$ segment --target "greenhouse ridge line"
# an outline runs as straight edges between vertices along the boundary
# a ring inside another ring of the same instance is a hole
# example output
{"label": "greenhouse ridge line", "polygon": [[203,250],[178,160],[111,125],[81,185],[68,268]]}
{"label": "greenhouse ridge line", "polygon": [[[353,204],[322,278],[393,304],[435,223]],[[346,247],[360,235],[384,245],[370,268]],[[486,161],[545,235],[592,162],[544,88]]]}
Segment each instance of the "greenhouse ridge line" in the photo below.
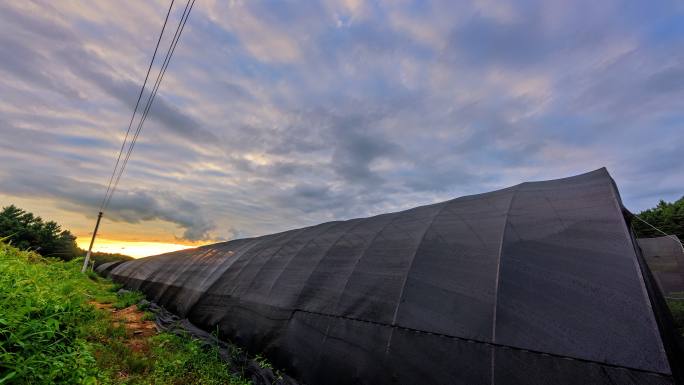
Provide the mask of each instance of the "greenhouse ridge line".
{"label": "greenhouse ridge line", "polygon": [[108,183],[107,189],[100,205],[96,223],[81,272],[85,272],[88,266],[93,246],[101,220],[104,212],[107,208],[122,176],[124,172],[138,138],[160,85],[188,19],[195,2],[195,0],[187,0],[184,10],[170,44],[166,52],[165,58],[157,76],[155,83],[152,90],[148,96],[144,109],[139,121],[132,139],[130,140],[126,154],[122,163],[121,158],[133,125],[149,76],[162,38],[175,0],[171,0],[162,28],[160,33],[142,86],[137,100],[120,150],[119,150],[116,162]]}

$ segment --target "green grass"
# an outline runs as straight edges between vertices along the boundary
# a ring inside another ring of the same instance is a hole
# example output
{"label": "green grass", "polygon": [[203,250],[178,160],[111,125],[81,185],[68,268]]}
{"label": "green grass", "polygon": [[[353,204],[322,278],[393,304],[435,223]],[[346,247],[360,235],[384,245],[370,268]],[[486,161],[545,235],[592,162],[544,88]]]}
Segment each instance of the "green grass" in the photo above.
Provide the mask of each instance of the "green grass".
{"label": "green grass", "polygon": [[[676,328],[677,328],[681,335],[684,335],[684,300],[680,300],[668,299],[667,302],[671,312],[674,322]],[[671,293],[670,296],[677,298],[684,298],[684,292],[677,293]]]}
{"label": "green grass", "polygon": [[145,311],[141,319],[143,321],[153,321],[155,320],[155,316],[154,313],[147,311]]}
{"label": "green grass", "polygon": [[[0,242],[0,339],[0,384],[248,384],[247,380],[232,374],[230,365],[222,361],[215,350],[203,348],[199,341],[166,333],[162,333],[146,339],[142,347],[134,350],[128,345],[125,327],[113,325],[110,312],[96,309],[89,302],[111,303],[115,308],[123,308],[138,302],[142,298],[140,293],[129,292],[117,297],[118,286],[95,275],[80,273],[79,261],[64,262],[45,259],[34,253],[20,251]],[[153,318],[152,313],[145,313],[145,318]]]}
{"label": "green grass", "polygon": [[112,305],[117,309],[121,309],[126,308],[141,301],[145,297],[141,293],[137,292],[127,291],[118,296]]}

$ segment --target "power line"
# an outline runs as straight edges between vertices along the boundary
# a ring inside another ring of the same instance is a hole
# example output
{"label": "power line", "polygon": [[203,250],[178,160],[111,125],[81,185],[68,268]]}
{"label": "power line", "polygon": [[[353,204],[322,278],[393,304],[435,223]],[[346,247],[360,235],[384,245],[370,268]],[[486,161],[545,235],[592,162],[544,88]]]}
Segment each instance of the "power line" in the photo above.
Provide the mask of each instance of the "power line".
{"label": "power line", "polygon": [[113,185],[108,195],[105,199],[103,209],[107,208],[122,176],[124,172],[140,133],[146,120],[153,102],[176,48],[195,2],[195,0],[188,0],[186,4],[182,15],[166,54],[163,62],[152,90],[149,95],[142,115],[140,119],[134,135],[129,145],[126,156],[119,170]]}
{"label": "power line", "polygon": [[662,230],[649,223],[637,215],[633,216],[642,222],[647,225],[666,236],[666,237],[671,239],[677,243],[684,249],[684,244],[674,235],[668,234]]}
{"label": "power line", "polygon": [[146,75],[135,105],[133,113],[130,120],[129,125],[120,149],[118,155],[115,165],[109,180],[106,192],[101,203],[99,211],[103,211],[106,199],[110,191],[111,186],[124,150],[134,119],[148,79],[162,38],[175,0],[171,0],[163,25],[156,44],[152,58],[148,67]]}
{"label": "power line", "polygon": [[[107,208],[123,174],[136,142],[141,131],[157,92],[179,39],[186,22],[189,15],[189,11],[192,7],[188,8],[191,0],[187,0],[186,4],[180,20],[165,56],[164,60],[156,79],[152,90],[148,96],[145,106],[134,135],[129,145],[126,156],[119,170],[111,190],[106,198],[104,205],[105,210]],[[191,3],[194,5],[194,0]]]}
{"label": "power line", "polygon": [[92,249],[104,210],[107,208],[115,191],[126,166],[150,109],[172,56],[174,52],[193,6],[196,0],[187,0],[184,10],[169,47],[167,50],[164,61],[157,76],[154,86],[148,97],[143,113],[137,126],[133,137],[129,143],[128,149],[122,164],[121,157],[129,137],[133,122],[137,112],[152,67],[171,11],[175,0],[172,0],[166,15],[145,79],[137,100],[130,122],[120,150],[102,202],[100,208],[88,251],[83,264],[82,272],[85,272],[90,258]]}

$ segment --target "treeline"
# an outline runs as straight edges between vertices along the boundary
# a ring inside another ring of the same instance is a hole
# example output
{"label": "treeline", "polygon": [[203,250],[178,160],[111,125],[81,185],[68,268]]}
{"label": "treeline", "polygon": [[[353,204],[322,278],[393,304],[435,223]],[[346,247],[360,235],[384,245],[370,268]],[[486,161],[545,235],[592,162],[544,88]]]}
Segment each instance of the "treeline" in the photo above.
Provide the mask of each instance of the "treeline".
{"label": "treeline", "polygon": [[[68,230],[62,229],[60,225],[53,221],[45,221],[40,217],[15,206],[11,205],[2,208],[0,212],[0,239],[20,249],[33,251],[45,257],[49,257],[68,260],[85,256],[86,250],[79,248],[76,242],[76,237]],[[112,261],[133,259],[132,257],[121,254],[94,252],[91,256],[96,265]]]}
{"label": "treeline", "polygon": [[[642,211],[637,216],[646,222],[668,234],[676,235],[679,239],[684,241],[684,196],[677,201],[670,203],[661,200],[656,207]],[[632,222],[634,229],[638,237],[659,237],[664,235],[638,219],[634,219]]]}

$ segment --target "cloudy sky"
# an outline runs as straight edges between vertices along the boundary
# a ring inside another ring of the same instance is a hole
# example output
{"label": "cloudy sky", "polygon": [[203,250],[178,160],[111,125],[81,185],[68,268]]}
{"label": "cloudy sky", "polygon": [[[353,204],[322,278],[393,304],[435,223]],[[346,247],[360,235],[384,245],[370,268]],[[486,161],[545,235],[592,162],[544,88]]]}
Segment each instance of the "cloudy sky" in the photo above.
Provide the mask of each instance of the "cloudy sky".
{"label": "cloudy sky", "polygon": [[[137,241],[186,244],[262,234],[332,220],[375,214],[509,186],[523,181],[556,178],[607,167],[619,185],[625,205],[634,212],[684,195],[684,4],[680,1],[451,1],[231,1],[197,0],[142,134],[102,225],[103,244]],[[0,206],[13,203],[61,223],[87,241],[168,6],[168,1],[0,1]],[[177,0],[167,28],[174,30],[185,2]],[[171,34],[160,45],[165,51]]]}

